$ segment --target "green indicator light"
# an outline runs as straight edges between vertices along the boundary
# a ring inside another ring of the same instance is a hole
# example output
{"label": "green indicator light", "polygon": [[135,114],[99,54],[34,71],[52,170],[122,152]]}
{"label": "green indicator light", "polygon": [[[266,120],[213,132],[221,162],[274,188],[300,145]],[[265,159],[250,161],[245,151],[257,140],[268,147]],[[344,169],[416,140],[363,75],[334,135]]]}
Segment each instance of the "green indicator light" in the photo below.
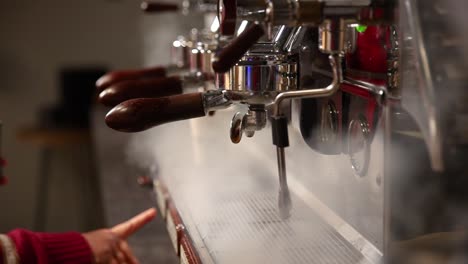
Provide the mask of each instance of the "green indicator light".
{"label": "green indicator light", "polygon": [[365,25],[357,25],[356,27],[356,31],[360,32],[358,33],[363,33],[367,30],[367,26]]}

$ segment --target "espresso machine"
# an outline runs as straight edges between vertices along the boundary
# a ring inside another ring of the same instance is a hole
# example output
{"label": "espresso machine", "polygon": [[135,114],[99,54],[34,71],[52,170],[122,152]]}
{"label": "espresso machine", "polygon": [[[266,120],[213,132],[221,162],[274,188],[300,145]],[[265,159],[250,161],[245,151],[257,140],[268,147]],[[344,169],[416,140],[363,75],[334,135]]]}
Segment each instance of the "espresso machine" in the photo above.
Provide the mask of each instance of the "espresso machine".
{"label": "espresso machine", "polygon": [[175,40],[172,47],[173,63],[167,66],[111,72],[102,77],[97,84],[100,101],[111,108],[105,121],[110,128],[120,131],[134,133],[151,129],[140,144],[160,167],[141,181],[143,185],[153,188],[175,250],[183,263],[466,263],[468,201],[465,192],[467,170],[465,165],[468,137],[468,110],[464,103],[468,96],[463,68],[466,62],[463,34],[466,30],[452,1],[423,0],[191,0],[178,4],[146,2],[141,5],[146,12],[180,12],[187,16],[207,16],[207,25]]}

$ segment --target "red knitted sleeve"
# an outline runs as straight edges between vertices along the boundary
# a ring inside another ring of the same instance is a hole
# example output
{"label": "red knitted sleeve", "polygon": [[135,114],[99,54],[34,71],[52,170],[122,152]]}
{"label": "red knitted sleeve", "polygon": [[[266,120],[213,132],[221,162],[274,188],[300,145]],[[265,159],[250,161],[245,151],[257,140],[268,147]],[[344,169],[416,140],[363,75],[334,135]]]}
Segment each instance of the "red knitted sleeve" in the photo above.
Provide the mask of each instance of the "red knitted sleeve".
{"label": "red knitted sleeve", "polygon": [[79,233],[74,232],[62,233],[37,233],[21,229],[11,231],[8,235],[12,240],[16,247],[20,263],[27,264],[31,263],[44,264],[89,264],[93,263],[93,254],[90,247],[83,236]]}

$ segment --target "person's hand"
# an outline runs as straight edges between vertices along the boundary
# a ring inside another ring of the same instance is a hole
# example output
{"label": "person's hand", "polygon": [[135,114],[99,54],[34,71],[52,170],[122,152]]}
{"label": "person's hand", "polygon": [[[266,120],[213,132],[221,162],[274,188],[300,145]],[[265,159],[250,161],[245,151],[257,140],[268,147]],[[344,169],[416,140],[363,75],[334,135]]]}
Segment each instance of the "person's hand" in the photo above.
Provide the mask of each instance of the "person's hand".
{"label": "person's hand", "polygon": [[83,235],[90,246],[93,253],[96,264],[117,264],[121,263],[130,264],[137,264],[139,263],[133,254],[126,240],[127,238],[153,219],[156,215],[156,210],[153,208],[145,211],[127,221],[117,225],[110,229],[102,229],[83,234]]}

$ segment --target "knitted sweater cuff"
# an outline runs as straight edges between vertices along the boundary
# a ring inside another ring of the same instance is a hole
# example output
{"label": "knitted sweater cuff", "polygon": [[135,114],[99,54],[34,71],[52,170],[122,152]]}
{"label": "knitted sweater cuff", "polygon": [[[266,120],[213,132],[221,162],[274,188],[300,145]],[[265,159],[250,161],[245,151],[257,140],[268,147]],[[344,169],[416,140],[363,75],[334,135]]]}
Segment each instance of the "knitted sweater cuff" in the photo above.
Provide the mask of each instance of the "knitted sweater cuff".
{"label": "knitted sweater cuff", "polygon": [[49,259],[50,263],[59,263],[76,264],[93,263],[93,254],[90,247],[84,237],[80,233],[72,232],[67,233],[59,233],[55,234],[43,233],[37,233],[39,240],[43,242],[46,251]]}

